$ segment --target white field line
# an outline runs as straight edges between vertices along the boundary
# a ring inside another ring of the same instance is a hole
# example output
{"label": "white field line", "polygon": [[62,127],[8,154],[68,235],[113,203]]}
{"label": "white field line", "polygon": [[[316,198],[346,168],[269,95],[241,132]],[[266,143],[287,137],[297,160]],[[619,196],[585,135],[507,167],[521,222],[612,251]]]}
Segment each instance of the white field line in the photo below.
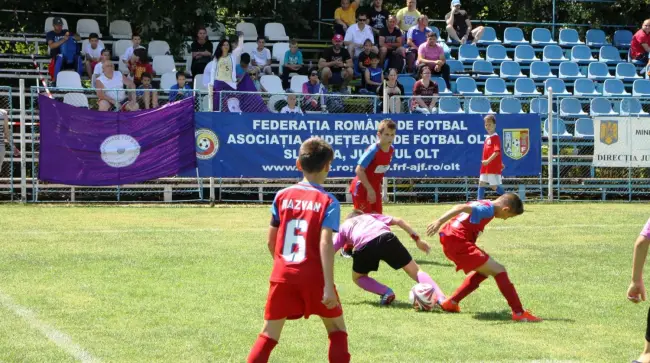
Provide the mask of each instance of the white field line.
{"label": "white field line", "polygon": [[46,323],[38,319],[34,312],[27,308],[14,303],[12,299],[7,295],[0,291],[0,304],[7,309],[27,322],[30,327],[40,332],[52,342],[76,359],[82,362],[100,362],[87,351],[73,341],[70,336],[58,330]]}
{"label": "white field line", "polygon": [[167,229],[161,229],[133,228],[131,229],[86,229],[64,230],[36,230],[20,231],[16,230],[12,231],[3,231],[2,235],[31,235],[48,234],[46,235],[55,234],[109,234],[132,233],[185,233],[208,232],[217,232],[220,230],[216,228],[201,228],[193,229],[189,228]]}

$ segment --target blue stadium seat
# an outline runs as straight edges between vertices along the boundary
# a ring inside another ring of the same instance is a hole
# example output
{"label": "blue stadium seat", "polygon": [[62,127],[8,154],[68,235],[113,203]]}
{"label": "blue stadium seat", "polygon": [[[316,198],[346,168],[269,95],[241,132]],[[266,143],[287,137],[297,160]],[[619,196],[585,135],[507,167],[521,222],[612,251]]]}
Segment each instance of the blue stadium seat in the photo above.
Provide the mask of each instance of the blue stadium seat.
{"label": "blue stadium seat", "polygon": [[435,26],[429,26],[429,27],[432,31],[433,32],[437,34],[437,38],[440,42],[441,36],[440,36],[441,34],[439,28]]}
{"label": "blue stadium seat", "polygon": [[516,62],[512,61],[503,61],[500,66],[500,78],[511,80],[520,78],[524,78],[526,77],[521,71],[520,65]]}
{"label": "blue stadium seat", "polygon": [[586,96],[601,95],[601,93],[597,92],[593,80],[589,79],[577,79],[574,84],[574,90],[573,92],[574,96]]}
{"label": "blue stadium seat", "polygon": [[438,110],[438,114],[459,113],[465,113],[462,108],[460,104],[460,100],[456,97],[442,97],[439,99]]}
{"label": "blue stadium seat", "polygon": [[563,98],[560,102],[560,116],[565,117],[580,117],[588,114],[583,111],[581,102],[576,98]]}
{"label": "blue stadium seat", "polygon": [[574,136],[577,138],[594,138],[594,131],[593,120],[590,118],[579,118],[575,124]]}
{"label": "blue stadium seat", "polygon": [[559,35],[559,43],[561,46],[572,47],[576,45],[583,45],[585,42],[580,41],[578,33],[575,29],[561,29]]}
{"label": "blue stadium seat", "polygon": [[612,108],[612,105],[608,99],[603,97],[596,97],[591,100],[590,105],[590,116],[600,116],[617,115]]}
{"label": "blue stadium seat", "polygon": [[507,27],[504,32],[504,37],[503,44],[514,45],[527,44],[529,43],[526,39],[525,41],[523,32],[521,28],[515,27]]}
{"label": "blue stadium seat", "polygon": [[515,114],[524,113],[522,109],[521,101],[517,98],[510,97],[506,97],[501,99],[499,113],[506,114]]}
{"label": "blue stadium seat", "polygon": [[583,64],[597,61],[593,56],[589,47],[585,45],[577,45],[572,47],[570,55],[571,57],[571,61],[576,62]]}
{"label": "blue stadium seat", "polygon": [[456,92],[462,95],[482,95],[482,93],[478,91],[475,80],[469,77],[459,77],[456,81]]}
{"label": "blue stadium seat", "polygon": [[616,67],[615,74],[615,78],[618,79],[631,82],[643,78],[638,75],[637,71],[636,66],[630,63],[619,63]]}
{"label": "blue stadium seat", "polygon": [[505,81],[500,78],[492,78],[486,80],[485,87],[485,95],[497,95],[501,96],[513,94],[507,90]]}
{"label": "blue stadium seat", "polygon": [[608,97],[623,97],[630,96],[630,93],[626,91],[623,82],[619,79],[609,79],[604,82],[603,87],[603,96]]}
{"label": "blue stadium seat", "polygon": [[400,84],[404,87],[405,95],[408,96],[412,95],[414,86],[416,81],[411,75],[401,74],[399,75],[398,76],[398,80]]}
{"label": "blue stadium seat", "polygon": [[551,71],[550,64],[546,62],[537,61],[531,63],[530,70],[530,78],[540,80],[551,78],[555,78]]}
{"label": "blue stadium seat", "polygon": [[573,80],[583,78],[585,78],[585,75],[581,73],[578,64],[573,62],[563,62],[559,64],[558,78],[565,80]]}
{"label": "blue stadium seat", "polygon": [[482,97],[472,97],[469,102],[469,112],[467,113],[474,114],[494,114],[495,112],[491,109],[491,105],[489,99]]}
{"label": "blue stadium seat", "polygon": [[621,48],[626,48],[630,47],[631,41],[633,37],[633,33],[631,31],[627,30],[618,30],[614,32],[613,42],[614,46]]}
{"label": "blue stadium seat", "polygon": [[446,60],[446,64],[449,66],[450,70],[450,75],[452,79],[458,78],[458,74],[467,74],[465,71],[464,66],[462,62],[458,60]]}
{"label": "blue stadium seat", "polygon": [[[553,126],[552,135],[555,137],[569,138],[574,136],[567,132],[566,126],[564,121],[556,116],[553,119]],[[547,117],[544,121],[544,136],[549,136],[549,120]]]}
{"label": "blue stadium seat", "polygon": [[614,78],[609,72],[608,66],[604,63],[594,62],[588,65],[588,73],[587,77],[592,80],[601,81]]}
{"label": "blue stadium seat", "polygon": [[543,48],[543,54],[542,61],[550,63],[559,63],[563,61],[568,61],[569,59],[565,57],[564,52],[559,46],[555,45],[548,45]]}
{"label": "blue stadium seat", "polygon": [[488,61],[481,60],[479,61],[475,61],[472,66],[472,71],[476,74],[478,79],[483,80],[490,78],[497,77],[497,73],[494,73],[494,69],[492,63]]}
{"label": "blue stadium seat", "polygon": [[508,60],[512,59],[507,55],[506,48],[499,44],[494,45],[488,45],[486,53],[486,60],[490,62],[497,63]]}
{"label": "blue stadium seat", "polygon": [[528,78],[520,78],[515,81],[515,85],[514,94],[518,96],[529,96],[538,95],[541,93],[537,89],[535,83],[532,79]]}
{"label": "blue stadium seat", "polygon": [[552,88],[553,92],[553,95],[570,95],[570,93],[566,90],[566,86],[564,82],[564,80],[557,78],[551,78],[544,81],[544,94],[548,94],[548,88]]}
{"label": "blue stadium seat", "polygon": [[650,80],[642,79],[634,81],[633,86],[633,96],[636,97],[650,97]]}
{"label": "blue stadium seat", "polygon": [[443,78],[439,77],[431,77],[431,80],[436,82],[438,84],[439,90],[439,94],[443,95],[444,94],[452,94],[451,90],[448,89],[446,85],[446,83]]}
{"label": "blue stadium seat", "polygon": [[550,30],[545,28],[535,28],[532,32],[531,40],[531,44],[540,46],[553,45],[557,44],[557,42],[553,40]]}
{"label": "blue stadium seat", "polygon": [[539,59],[536,55],[534,50],[532,46],[528,45],[519,45],[515,47],[514,57],[514,61],[520,63],[530,63],[534,61],[539,61]]}
{"label": "blue stadium seat", "polygon": [[548,99],[544,98],[535,98],[530,100],[530,113],[539,114],[548,114]]}
{"label": "blue stadium seat", "polygon": [[611,45],[607,45],[600,48],[599,53],[599,62],[610,64],[616,64],[622,62],[619,50]]}
{"label": "blue stadium seat", "polygon": [[586,34],[586,42],[587,46],[594,47],[599,47],[611,44],[606,40],[606,35],[604,31],[599,29],[589,29]]}
{"label": "blue stadium seat", "polygon": [[474,45],[470,44],[464,44],[459,47],[458,55],[459,54],[458,58],[461,62],[466,63],[471,63],[477,60],[484,60],[479,54],[478,48]]}
{"label": "blue stadium seat", "polygon": [[496,30],[492,27],[486,26],[485,25],[483,34],[481,38],[478,42],[478,44],[487,45],[496,44],[500,44],[501,42],[502,41],[497,38]]}
{"label": "blue stadium seat", "polygon": [[620,113],[620,115],[625,116],[633,115],[637,116],[641,115],[645,116],[649,114],[644,111],[641,104],[639,100],[635,98],[626,98],[621,100],[618,104],[617,108],[615,108],[615,111]]}

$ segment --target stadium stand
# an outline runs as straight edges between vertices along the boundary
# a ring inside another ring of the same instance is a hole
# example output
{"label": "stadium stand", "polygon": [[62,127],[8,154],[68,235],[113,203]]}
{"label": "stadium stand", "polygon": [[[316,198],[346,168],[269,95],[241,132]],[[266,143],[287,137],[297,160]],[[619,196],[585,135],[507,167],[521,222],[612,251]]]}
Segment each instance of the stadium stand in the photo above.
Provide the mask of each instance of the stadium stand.
{"label": "stadium stand", "polygon": [[589,118],[580,118],[576,120],[575,127],[574,136],[577,138],[593,138],[594,134],[593,120]]}
{"label": "stadium stand", "polygon": [[521,102],[518,98],[508,97],[501,99],[499,109],[499,113],[505,114],[509,114],[524,113]]}
{"label": "stadium stand", "polygon": [[132,29],[131,25],[128,21],[122,20],[115,20],[110,23],[109,29],[109,33],[112,38],[117,39],[125,39],[130,40],[132,36]]}

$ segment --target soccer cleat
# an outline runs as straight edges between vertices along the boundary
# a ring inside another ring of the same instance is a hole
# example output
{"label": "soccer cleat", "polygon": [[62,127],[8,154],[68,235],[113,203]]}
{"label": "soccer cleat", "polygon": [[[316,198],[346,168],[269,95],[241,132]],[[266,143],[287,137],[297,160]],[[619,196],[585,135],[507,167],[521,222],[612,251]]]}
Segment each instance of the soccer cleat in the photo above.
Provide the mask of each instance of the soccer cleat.
{"label": "soccer cleat", "polygon": [[345,244],[341,250],[340,255],[346,258],[350,258],[352,257],[353,249],[353,245],[351,244]]}
{"label": "soccer cleat", "polygon": [[528,311],[524,311],[523,313],[518,313],[520,314],[513,313],[511,318],[515,321],[522,322],[540,322],[543,320],[542,319],[535,316],[531,313]]}
{"label": "soccer cleat", "polygon": [[450,299],[446,299],[440,305],[441,309],[447,312],[454,313],[460,313],[460,309],[459,304],[455,303]]}
{"label": "soccer cleat", "polygon": [[393,291],[389,288],[387,292],[381,296],[380,301],[380,305],[390,305],[395,298],[395,295]]}

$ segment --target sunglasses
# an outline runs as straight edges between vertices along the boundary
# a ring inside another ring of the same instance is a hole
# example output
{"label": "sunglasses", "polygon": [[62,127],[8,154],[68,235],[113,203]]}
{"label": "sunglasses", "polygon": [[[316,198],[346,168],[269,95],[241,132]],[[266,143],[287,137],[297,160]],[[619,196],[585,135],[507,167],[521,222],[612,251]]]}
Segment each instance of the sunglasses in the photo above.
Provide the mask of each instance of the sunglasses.
{"label": "sunglasses", "polygon": [[318,74],[316,73],[311,73],[310,76],[318,76]]}
{"label": "sunglasses", "polygon": [[368,20],[367,18],[362,19],[360,18],[357,20],[360,22]]}

